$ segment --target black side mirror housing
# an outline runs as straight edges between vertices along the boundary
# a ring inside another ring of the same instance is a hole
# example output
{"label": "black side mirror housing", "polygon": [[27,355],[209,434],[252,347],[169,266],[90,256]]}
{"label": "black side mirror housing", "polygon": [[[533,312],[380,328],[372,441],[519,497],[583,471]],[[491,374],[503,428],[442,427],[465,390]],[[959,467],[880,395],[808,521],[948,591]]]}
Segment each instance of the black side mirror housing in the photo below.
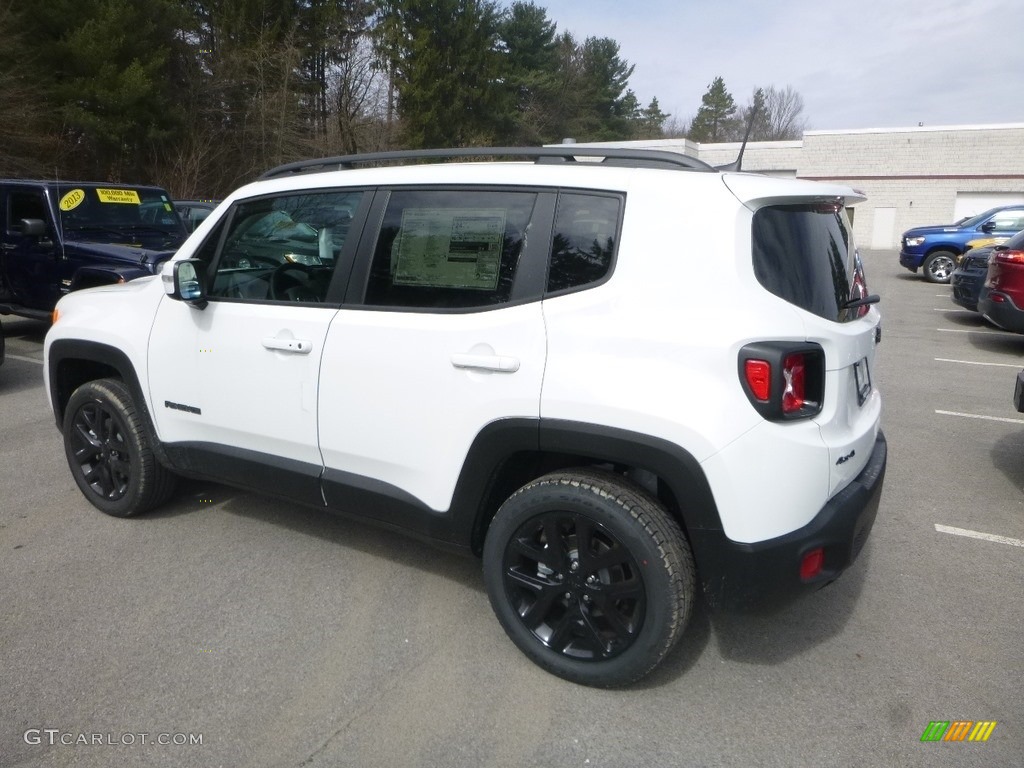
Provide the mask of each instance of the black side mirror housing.
{"label": "black side mirror housing", "polygon": [[39,237],[46,234],[46,229],[45,222],[40,219],[20,219],[20,233],[24,236],[32,236]]}

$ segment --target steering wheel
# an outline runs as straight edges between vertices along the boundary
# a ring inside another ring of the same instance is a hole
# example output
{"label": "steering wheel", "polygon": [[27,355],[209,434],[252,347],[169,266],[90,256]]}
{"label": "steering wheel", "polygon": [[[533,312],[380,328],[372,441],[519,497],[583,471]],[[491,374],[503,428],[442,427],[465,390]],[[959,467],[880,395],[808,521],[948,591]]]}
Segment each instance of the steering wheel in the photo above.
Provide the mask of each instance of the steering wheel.
{"label": "steering wheel", "polygon": [[315,277],[313,268],[305,264],[289,262],[278,265],[270,275],[269,282],[269,298],[273,300],[279,300],[301,302],[320,302],[322,299],[315,287]]}

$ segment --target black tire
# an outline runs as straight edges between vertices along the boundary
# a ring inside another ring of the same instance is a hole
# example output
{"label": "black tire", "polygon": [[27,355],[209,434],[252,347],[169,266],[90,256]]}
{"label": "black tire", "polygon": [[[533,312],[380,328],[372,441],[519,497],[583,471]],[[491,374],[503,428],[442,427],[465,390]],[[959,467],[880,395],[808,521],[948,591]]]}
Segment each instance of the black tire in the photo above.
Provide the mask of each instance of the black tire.
{"label": "black tire", "polygon": [[946,250],[938,250],[928,255],[923,264],[923,272],[926,280],[931,283],[948,284],[956,265],[956,253]]}
{"label": "black tire", "polygon": [[68,402],[63,423],[65,452],[73,477],[86,498],[101,511],[114,517],[128,517],[148,510],[166,501],[173,493],[176,477],[160,464],[153,452],[149,435],[127,388],[119,379],[102,379],[85,383],[75,390]]}
{"label": "black tire", "polygon": [[500,508],[488,530],[483,553],[484,578],[492,607],[509,637],[530,659],[553,674],[576,683],[599,687],[614,687],[633,683],[651,672],[675,645],[688,622],[695,596],[695,576],[692,554],[683,532],[661,504],[639,487],[610,472],[581,469],[553,473],[531,482],[512,495]]}

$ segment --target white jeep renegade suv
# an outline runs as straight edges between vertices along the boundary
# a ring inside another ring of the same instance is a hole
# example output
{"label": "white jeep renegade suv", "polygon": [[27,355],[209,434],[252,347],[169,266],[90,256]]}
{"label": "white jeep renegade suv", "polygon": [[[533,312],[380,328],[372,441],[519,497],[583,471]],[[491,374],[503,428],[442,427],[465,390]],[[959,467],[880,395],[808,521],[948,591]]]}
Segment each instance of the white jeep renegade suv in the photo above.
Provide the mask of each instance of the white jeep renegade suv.
{"label": "white jeep renegade suv", "polygon": [[107,514],[128,517],[166,501],[177,475],[212,479],[332,511],[356,515],[482,556],[484,580],[496,615],[515,645],[540,666],[571,681],[604,687],[629,683],[652,671],[679,640],[698,594],[716,608],[778,603],[831,582],[857,555],[874,521],[887,459],[872,365],[880,326],[844,209],[860,197],[849,188],[719,171],[677,153],[563,147],[385,153],[290,164],[235,192],[198,228],[160,275],[64,296],[45,348],[48,392],[73,476],[87,500]]}

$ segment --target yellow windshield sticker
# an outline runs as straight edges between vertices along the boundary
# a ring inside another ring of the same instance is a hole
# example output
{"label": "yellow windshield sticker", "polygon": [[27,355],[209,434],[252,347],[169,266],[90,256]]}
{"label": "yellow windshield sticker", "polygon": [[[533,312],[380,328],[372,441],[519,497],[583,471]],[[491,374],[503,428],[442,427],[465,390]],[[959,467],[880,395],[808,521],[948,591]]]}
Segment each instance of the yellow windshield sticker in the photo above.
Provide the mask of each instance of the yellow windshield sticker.
{"label": "yellow windshield sticker", "polygon": [[111,189],[97,188],[96,190],[99,200],[104,203],[114,203],[140,205],[141,203],[137,190],[128,189]]}
{"label": "yellow windshield sticker", "polygon": [[82,203],[85,199],[85,192],[81,189],[73,189],[65,194],[59,201],[59,207],[61,211],[71,211]]}

